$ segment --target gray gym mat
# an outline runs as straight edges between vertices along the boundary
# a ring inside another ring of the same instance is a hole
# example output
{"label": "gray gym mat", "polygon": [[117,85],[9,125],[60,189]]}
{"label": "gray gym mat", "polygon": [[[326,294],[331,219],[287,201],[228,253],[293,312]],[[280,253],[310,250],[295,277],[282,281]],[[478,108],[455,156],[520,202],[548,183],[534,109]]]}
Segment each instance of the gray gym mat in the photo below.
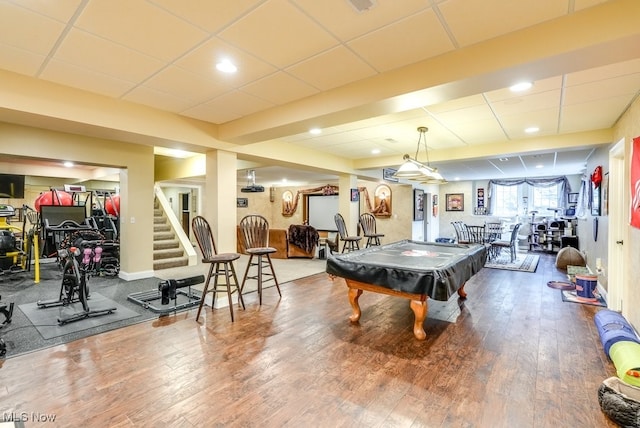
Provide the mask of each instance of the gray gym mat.
{"label": "gray gym mat", "polygon": [[91,311],[110,308],[116,308],[112,313],[98,316],[92,316],[62,325],[58,325],[58,318],[65,318],[82,311],[82,304],[78,302],[68,306],[61,306],[45,308],[39,308],[37,303],[22,304],[18,306],[28,319],[34,326],[44,339],[49,339],[81,331],[140,316],[137,312],[133,311],[98,293],[92,292],[88,301],[89,307]]}

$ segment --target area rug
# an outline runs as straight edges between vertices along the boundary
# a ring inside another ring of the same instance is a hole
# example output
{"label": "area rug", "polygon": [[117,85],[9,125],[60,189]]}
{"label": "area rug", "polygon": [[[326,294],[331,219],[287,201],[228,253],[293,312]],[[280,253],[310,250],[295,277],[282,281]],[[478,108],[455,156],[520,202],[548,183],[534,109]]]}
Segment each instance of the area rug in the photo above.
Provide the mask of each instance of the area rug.
{"label": "area rug", "polygon": [[74,333],[93,328],[102,327],[104,332],[106,325],[131,318],[138,317],[139,314],[105,297],[98,293],[92,292],[88,303],[90,311],[98,311],[102,309],[107,309],[114,308],[114,312],[98,316],[91,316],[72,322],[61,325],[58,324],[58,319],[63,318],[67,318],[75,314],[82,312],[82,304],[78,302],[65,306],[57,306],[45,308],[39,308],[36,302],[32,303],[19,305],[20,309],[44,339],[48,339]]}
{"label": "area rug", "polygon": [[598,294],[594,294],[594,298],[587,298],[581,297],[577,295],[575,290],[562,290],[561,294],[563,302],[568,302],[585,304],[589,305],[606,307],[607,305],[603,298]]}
{"label": "area rug", "polygon": [[505,253],[497,258],[486,261],[485,267],[490,268],[526,272],[535,272],[539,261],[539,255],[527,254],[517,254],[516,261],[511,262],[509,255]]}

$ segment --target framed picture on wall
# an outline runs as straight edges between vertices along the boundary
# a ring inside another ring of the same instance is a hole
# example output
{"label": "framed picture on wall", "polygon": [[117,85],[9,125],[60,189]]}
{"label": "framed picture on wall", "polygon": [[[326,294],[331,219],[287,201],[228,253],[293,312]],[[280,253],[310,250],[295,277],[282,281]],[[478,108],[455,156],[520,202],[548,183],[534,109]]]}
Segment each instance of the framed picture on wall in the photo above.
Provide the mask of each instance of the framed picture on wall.
{"label": "framed picture on wall", "polygon": [[424,191],[421,189],[414,189],[414,212],[413,221],[420,221],[424,220]]}
{"label": "framed picture on wall", "polygon": [[591,216],[601,216],[601,186],[596,186],[592,181],[591,186]]}
{"label": "framed picture on wall", "polygon": [[359,201],[359,192],[357,188],[353,188],[355,189],[350,189],[350,198],[351,202],[355,202]]}
{"label": "framed picture on wall", "polygon": [[446,194],[446,211],[464,211],[464,193],[454,193],[452,194]]}
{"label": "framed picture on wall", "polygon": [[399,182],[398,178],[395,178],[394,175],[397,171],[396,169],[388,168],[384,168],[383,171],[383,179],[387,181],[394,182]]}

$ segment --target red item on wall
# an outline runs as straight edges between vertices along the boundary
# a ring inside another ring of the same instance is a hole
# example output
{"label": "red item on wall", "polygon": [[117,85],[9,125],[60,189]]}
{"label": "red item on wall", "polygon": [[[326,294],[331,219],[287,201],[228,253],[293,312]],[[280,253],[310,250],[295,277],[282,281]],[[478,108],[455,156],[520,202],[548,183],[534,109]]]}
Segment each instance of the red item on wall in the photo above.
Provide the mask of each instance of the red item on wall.
{"label": "red item on wall", "polygon": [[591,180],[594,184],[596,188],[599,187],[602,181],[602,166],[597,166],[591,176]]}

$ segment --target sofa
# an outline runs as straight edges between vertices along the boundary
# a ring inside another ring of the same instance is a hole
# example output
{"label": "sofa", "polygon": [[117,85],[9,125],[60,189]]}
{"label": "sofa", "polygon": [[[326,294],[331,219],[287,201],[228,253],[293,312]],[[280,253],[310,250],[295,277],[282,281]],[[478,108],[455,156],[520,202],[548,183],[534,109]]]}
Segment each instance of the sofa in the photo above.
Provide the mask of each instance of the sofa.
{"label": "sofa", "polygon": [[[280,259],[295,258],[314,258],[318,241],[318,234],[312,226],[298,225],[292,225],[287,229],[269,229],[269,246],[277,249],[276,253],[271,254],[272,258]],[[239,227],[237,227],[237,253],[246,254],[242,235]]]}

